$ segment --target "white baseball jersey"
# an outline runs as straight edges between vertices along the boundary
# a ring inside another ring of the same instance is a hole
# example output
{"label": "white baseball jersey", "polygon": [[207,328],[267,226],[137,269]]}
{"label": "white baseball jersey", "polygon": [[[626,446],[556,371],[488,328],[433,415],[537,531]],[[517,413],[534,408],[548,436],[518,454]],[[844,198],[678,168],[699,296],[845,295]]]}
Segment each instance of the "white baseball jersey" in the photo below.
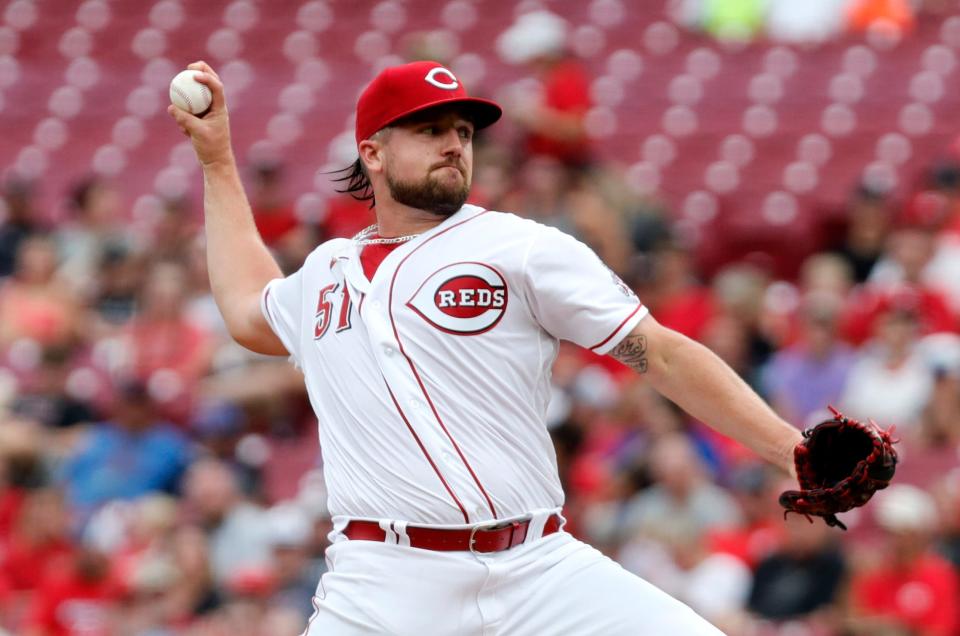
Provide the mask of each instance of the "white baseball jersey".
{"label": "white baseball jersey", "polygon": [[512,215],[467,205],[439,225],[394,249],[380,265],[371,281],[363,274],[358,243],[345,239],[335,239],[316,247],[298,273],[268,283],[262,297],[263,314],[304,374],[307,390],[318,418],[330,512],[337,518],[397,519],[417,524],[461,525],[519,516],[535,510],[560,508],[563,503],[554,450],[545,425],[552,365],[562,338],[602,354],[611,350],[648,312],[635,295],[587,246],[558,230]]}

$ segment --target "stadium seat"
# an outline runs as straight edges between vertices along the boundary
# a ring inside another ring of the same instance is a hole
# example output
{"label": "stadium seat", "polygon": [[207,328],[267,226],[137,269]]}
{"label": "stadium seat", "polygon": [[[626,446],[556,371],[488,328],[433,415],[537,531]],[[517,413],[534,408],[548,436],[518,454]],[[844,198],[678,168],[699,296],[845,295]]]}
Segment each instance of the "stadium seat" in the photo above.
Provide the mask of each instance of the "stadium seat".
{"label": "stadium seat", "polygon": [[960,48],[960,16],[951,16],[946,19],[941,26],[940,33],[940,37],[943,43],[954,49]]}
{"label": "stadium seat", "polygon": [[834,103],[829,105],[822,111],[821,120],[821,127],[824,133],[832,137],[839,137],[849,135],[855,130],[857,123],[857,118],[856,114],[849,106],[839,103]]}
{"label": "stadium seat", "polygon": [[780,101],[784,94],[784,89],[783,82],[780,76],[773,73],[765,72],[752,77],[749,82],[748,89],[748,96],[750,100],[756,103],[770,106],[775,104]]}
{"label": "stadium seat", "polygon": [[724,137],[721,143],[719,155],[721,159],[732,164],[738,168],[740,168],[750,163],[755,158],[755,148],[753,142],[747,137],[739,133],[735,133]]}
{"label": "stadium seat", "polygon": [[446,3],[441,10],[440,14],[442,22],[446,28],[457,31],[466,31],[473,27],[477,20],[478,13],[475,5],[467,0],[453,0]]}
{"label": "stadium seat", "polygon": [[915,102],[903,106],[899,113],[899,117],[898,121],[900,129],[907,134],[913,136],[924,135],[930,132],[934,124],[934,115],[927,105]]}
{"label": "stadium seat", "polygon": [[795,194],[802,195],[810,193],[816,188],[819,183],[819,178],[817,167],[812,163],[801,161],[797,161],[789,164],[784,168],[782,182],[784,189],[790,193]]}
{"label": "stadium seat", "polygon": [[596,78],[591,85],[590,92],[593,102],[601,106],[610,107],[616,107],[623,101],[625,93],[624,87],[621,81],[613,76],[606,75]]}
{"label": "stadium seat", "polygon": [[756,104],[747,108],[742,115],[742,130],[752,137],[768,137],[774,134],[777,130],[779,124],[779,120],[776,111],[768,106],[761,104]]}
{"label": "stadium seat", "polygon": [[607,58],[605,66],[607,74],[625,83],[635,80],[643,73],[643,58],[635,51],[631,49],[618,49],[610,53]]}
{"label": "stadium seat", "polygon": [[5,9],[3,18],[5,23],[11,27],[19,31],[23,31],[30,28],[36,23],[38,16],[38,9],[37,5],[29,0],[14,0]]}
{"label": "stadium seat", "polygon": [[702,100],[704,90],[700,80],[692,75],[682,74],[674,77],[670,82],[668,88],[668,97],[672,103],[688,106],[693,106]]}
{"label": "stadium seat", "polygon": [[722,68],[722,61],[720,55],[712,49],[705,47],[699,47],[688,53],[686,60],[686,71],[701,80],[707,80],[716,77]]}
{"label": "stadium seat", "polygon": [[661,122],[664,132],[673,137],[685,137],[694,134],[697,130],[699,122],[696,112],[687,106],[679,105],[669,107],[664,113]]}
{"label": "stadium seat", "polygon": [[91,33],[82,27],[72,27],[61,35],[59,43],[59,51],[65,58],[70,59],[78,58],[88,55],[93,46],[93,37]]}
{"label": "stadium seat", "polygon": [[910,81],[909,95],[913,100],[930,104],[936,103],[943,98],[945,91],[942,78],[940,74],[934,71],[922,71],[913,76]]}
{"label": "stadium seat", "polygon": [[177,29],[183,23],[185,16],[185,12],[182,5],[177,0],[162,0],[152,6],[149,12],[149,22],[153,27],[167,31],[171,31]]}
{"label": "stadium seat", "polygon": [[297,25],[302,29],[315,33],[322,32],[328,29],[333,22],[334,14],[328,4],[319,0],[315,0],[303,3],[297,11],[296,20]]}
{"label": "stadium seat", "polygon": [[131,49],[135,55],[144,60],[150,60],[164,54],[167,46],[167,42],[165,32],[157,28],[145,28],[135,34],[131,43]]}
{"label": "stadium seat", "polygon": [[853,73],[841,73],[830,79],[828,92],[831,99],[835,102],[850,105],[855,104],[863,98],[865,89],[860,75]]}
{"label": "stadium seat", "polygon": [[910,159],[912,152],[912,147],[909,139],[900,133],[891,132],[884,135],[877,141],[876,148],[876,159],[885,163],[896,166],[903,164]]}
{"label": "stadium seat", "polygon": [[260,13],[257,5],[249,0],[236,0],[227,6],[223,15],[223,23],[229,28],[241,33],[248,31],[254,26],[260,17]]}
{"label": "stadium seat", "polygon": [[798,58],[797,54],[788,48],[779,46],[771,49],[764,55],[763,66],[766,71],[780,76],[785,78],[794,74],[799,64]]}
{"label": "stadium seat", "polygon": [[78,8],[75,17],[77,24],[88,31],[94,32],[102,30],[111,23],[112,15],[109,4],[104,0],[85,0]]}
{"label": "stadium seat", "polygon": [[844,52],[842,59],[842,65],[844,71],[858,75],[865,78],[871,75],[875,70],[878,64],[876,54],[868,47],[862,44],[858,44],[850,47]]}
{"label": "stadium seat", "polygon": [[732,163],[720,160],[712,163],[708,165],[704,174],[703,181],[709,190],[721,195],[725,195],[733,193],[740,185],[740,176],[737,167]]}
{"label": "stadium seat", "polygon": [[801,138],[797,144],[797,159],[820,166],[827,162],[830,158],[832,154],[832,148],[829,139],[818,133],[809,133]]}
{"label": "stadium seat", "polygon": [[219,64],[237,58],[243,50],[243,38],[237,30],[227,27],[223,27],[211,33],[206,43],[206,50]]}
{"label": "stadium seat", "polygon": [[145,137],[145,130],[143,122],[140,118],[132,115],[128,115],[116,121],[111,132],[111,139],[113,144],[127,150],[132,150],[138,148],[142,143]]}
{"label": "stadium seat", "polygon": [[660,21],[654,23],[647,27],[643,34],[643,41],[646,51],[652,55],[658,56],[662,56],[672,52],[678,46],[680,37],[676,27],[667,22]]}
{"label": "stadium seat", "polygon": [[643,161],[659,167],[668,165],[677,157],[676,146],[669,136],[657,133],[646,138],[641,146],[641,157]]}
{"label": "stadium seat", "polygon": [[591,60],[602,54],[606,46],[606,36],[603,30],[593,25],[582,25],[575,28],[571,35],[571,48],[577,55],[586,60]]}
{"label": "stadium seat", "polygon": [[940,44],[932,44],[923,52],[922,61],[922,65],[925,70],[935,72],[943,76],[947,75],[954,71],[957,65],[957,57],[955,52],[947,46]]}

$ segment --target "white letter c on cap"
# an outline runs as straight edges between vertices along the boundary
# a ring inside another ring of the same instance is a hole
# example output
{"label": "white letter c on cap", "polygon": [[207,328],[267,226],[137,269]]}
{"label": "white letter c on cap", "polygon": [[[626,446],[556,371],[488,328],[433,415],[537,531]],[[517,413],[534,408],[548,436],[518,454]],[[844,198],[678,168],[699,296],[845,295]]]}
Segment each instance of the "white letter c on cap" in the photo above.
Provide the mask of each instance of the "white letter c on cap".
{"label": "white letter c on cap", "polygon": [[[448,90],[455,90],[459,86],[457,78],[447,69],[443,67],[436,67],[431,69],[425,77],[425,81],[433,85],[438,88]],[[445,75],[450,78],[448,82],[444,82],[437,79],[437,75]]]}

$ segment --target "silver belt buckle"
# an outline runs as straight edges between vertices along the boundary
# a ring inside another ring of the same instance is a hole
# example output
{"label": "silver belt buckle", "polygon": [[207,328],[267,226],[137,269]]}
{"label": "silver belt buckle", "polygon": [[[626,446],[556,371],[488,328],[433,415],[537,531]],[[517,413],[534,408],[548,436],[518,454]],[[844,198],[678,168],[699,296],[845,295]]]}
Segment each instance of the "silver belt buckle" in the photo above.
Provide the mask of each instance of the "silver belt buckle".
{"label": "silver belt buckle", "polygon": [[480,530],[494,529],[500,524],[499,522],[495,524],[488,523],[486,524],[478,524],[472,527],[470,531],[468,543],[468,550],[476,556],[483,553],[478,553],[475,549],[476,537],[476,533]]}
{"label": "silver belt buckle", "polygon": [[506,521],[496,521],[478,524],[472,527],[469,535],[468,548],[470,552],[476,556],[484,554],[475,550],[476,537],[476,533],[481,530],[496,530],[509,527],[531,521],[532,516]]}

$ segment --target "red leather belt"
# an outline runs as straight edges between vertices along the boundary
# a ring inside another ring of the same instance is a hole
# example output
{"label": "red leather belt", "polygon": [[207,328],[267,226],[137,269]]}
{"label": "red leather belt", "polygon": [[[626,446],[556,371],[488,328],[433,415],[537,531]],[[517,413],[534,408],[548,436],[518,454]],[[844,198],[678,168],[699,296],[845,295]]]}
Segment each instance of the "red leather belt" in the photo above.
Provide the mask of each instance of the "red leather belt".
{"label": "red leather belt", "polygon": [[[406,533],[409,538],[411,547],[439,551],[470,551],[482,553],[500,552],[524,543],[530,523],[529,519],[464,529],[447,529],[418,526],[407,526]],[[386,538],[386,532],[374,521],[355,520],[348,523],[343,532],[351,540],[360,540],[384,542]],[[542,537],[557,532],[561,526],[561,517],[555,513],[549,517],[544,526]]]}

